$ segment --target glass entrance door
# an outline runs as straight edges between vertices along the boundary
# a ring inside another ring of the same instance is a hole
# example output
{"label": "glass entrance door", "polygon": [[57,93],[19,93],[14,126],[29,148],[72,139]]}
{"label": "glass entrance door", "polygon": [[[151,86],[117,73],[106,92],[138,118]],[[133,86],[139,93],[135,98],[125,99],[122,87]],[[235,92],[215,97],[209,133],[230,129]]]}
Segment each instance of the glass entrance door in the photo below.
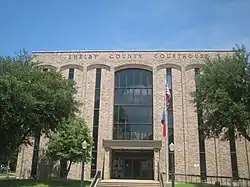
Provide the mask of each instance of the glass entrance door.
{"label": "glass entrance door", "polygon": [[153,180],[153,150],[152,152],[148,151],[138,151],[140,152],[134,151],[129,151],[131,152],[123,151],[113,151],[112,158],[112,173],[111,178],[120,179],[134,179],[149,180]]}

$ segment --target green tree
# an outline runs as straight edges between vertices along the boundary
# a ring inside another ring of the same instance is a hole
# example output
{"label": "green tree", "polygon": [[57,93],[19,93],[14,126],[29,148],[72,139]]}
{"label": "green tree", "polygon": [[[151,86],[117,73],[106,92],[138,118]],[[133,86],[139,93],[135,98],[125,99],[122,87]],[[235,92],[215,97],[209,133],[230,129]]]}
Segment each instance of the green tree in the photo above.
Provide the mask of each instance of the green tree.
{"label": "green tree", "polygon": [[43,72],[42,70],[34,60],[28,56],[26,52],[24,52],[14,57],[0,57],[0,143],[0,157],[8,157],[17,150],[20,145],[25,144],[30,144],[31,137],[35,137],[33,158],[31,175],[36,176],[38,157],[39,143],[41,134],[45,134],[47,135],[52,131],[56,130],[57,126],[66,118],[73,115],[78,109],[78,104],[74,97],[76,90],[74,86],[74,83],[67,80],[58,72],[53,71]]}
{"label": "green tree", "polygon": [[206,137],[220,137],[225,140],[228,140],[231,136],[239,137],[243,136],[250,142],[250,75],[249,54],[244,46],[234,49],[231,54],[224,55],[220,55],[214,58],[207,58],[204,65],[200,70],[200,74],[197,78],[197,87],[196,92],[193,93],[194,102],[197,106],[197,110],[201,115],[201,124],[200,128],[204,131]]}
{"label": "green tree", "polygon": [[[92,142],[92,138],[90,134],[90,131],[84,120],[79,118],[69,118],[61,123],[60,127],[57,132],[52,135],[49,139],[47,146],[47,150],[46,155],[49,159],[55,160],[59,160],[60,162],[60,178],[67,178],[72,162],[81,162],[84,155],[84,161],[87,161],[86,162],[90,160],[90,153]],[[82,144],[85,140],[88,144],[87,149],[84,151],[82,147]]]}

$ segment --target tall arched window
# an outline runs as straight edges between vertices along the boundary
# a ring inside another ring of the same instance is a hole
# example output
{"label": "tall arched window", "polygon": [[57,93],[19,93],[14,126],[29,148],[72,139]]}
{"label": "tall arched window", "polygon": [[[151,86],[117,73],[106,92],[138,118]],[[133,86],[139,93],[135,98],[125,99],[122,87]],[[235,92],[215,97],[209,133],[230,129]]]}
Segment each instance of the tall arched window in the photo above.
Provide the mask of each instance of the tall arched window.
{"label": "tall arched window", "polygon": [[153,140],[153,109],[152,105],[153,95],[152,90],[153,87],[152,72],[147,70],[139,69],[127,69],[116,72],[115,79],[115,100],[114,102],[113,137],[114,140]]}

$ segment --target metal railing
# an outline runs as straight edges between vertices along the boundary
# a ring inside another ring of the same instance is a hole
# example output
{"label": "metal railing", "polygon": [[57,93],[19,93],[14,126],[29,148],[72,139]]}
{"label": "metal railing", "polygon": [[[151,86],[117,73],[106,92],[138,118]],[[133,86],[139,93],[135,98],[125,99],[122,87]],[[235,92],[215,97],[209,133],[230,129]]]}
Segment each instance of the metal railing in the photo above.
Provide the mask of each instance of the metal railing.
{"label": "metal railing", "polygon": [[215,184],[226,187],[250,187],[250,179],[246,178],[240,178],[237,180],[233,180],[232,177],[222,176],[207,176],[206,180],[201,180],[201,176],[199,175],[180,174],[179,174],[175,174],[175,181],[179,183],[194,183],[211,184]]}
{"label": "metal railing", "polygon": [[91,182],[90,187],[96,187],[98,184],[101,178],[101,174],[102,172],[101,171],[97,171],[92,181]]}

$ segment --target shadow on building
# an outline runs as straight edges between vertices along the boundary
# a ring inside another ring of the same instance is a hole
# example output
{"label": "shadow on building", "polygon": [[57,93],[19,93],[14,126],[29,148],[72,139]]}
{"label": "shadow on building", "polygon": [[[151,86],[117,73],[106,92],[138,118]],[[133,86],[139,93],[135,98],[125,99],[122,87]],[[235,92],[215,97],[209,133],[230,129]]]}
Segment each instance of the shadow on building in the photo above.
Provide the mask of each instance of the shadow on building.
{"label": "shadow on building", "polygon": [[42,149],[40,152],[38,166],[37,172],[38,178],[43,180],[46,179],[59,179],[60,171],[60,166],[58,161],[52,161],[52,160],[47,158],[45,154],[45,149]]}

